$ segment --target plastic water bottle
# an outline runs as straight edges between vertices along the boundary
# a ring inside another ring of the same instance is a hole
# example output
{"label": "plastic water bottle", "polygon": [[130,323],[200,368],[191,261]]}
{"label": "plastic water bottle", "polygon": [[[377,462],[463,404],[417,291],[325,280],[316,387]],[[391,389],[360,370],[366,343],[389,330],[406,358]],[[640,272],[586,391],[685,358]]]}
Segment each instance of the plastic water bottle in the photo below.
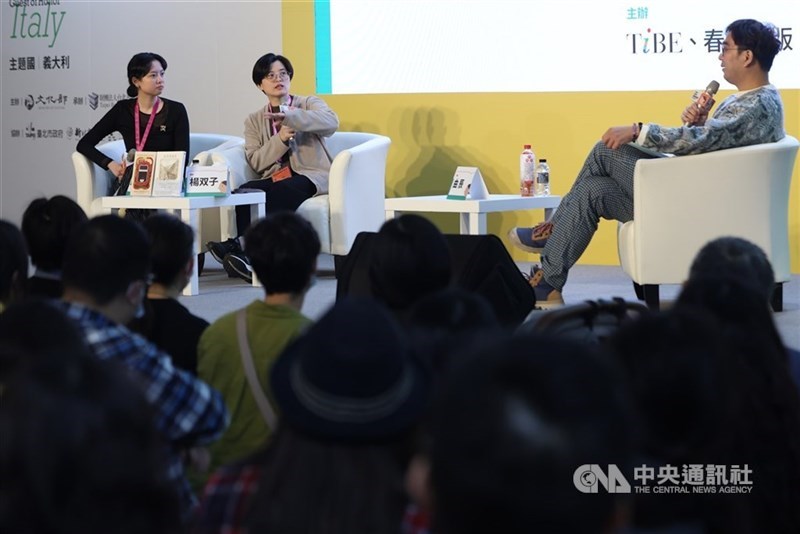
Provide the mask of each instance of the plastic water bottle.
{"label": "plastic water bottle", "polygon": [[536,161],[534,153],[531,149],[531,145],[526,144],[520,156],[520,196],[534,196],[534,188]]}
{"label": "plastic water bottle", "polygon": [[536,169],[536,175],[534,189],[534,196],[548,196],[550,193],[550,170],[546,159],[541,159]]}

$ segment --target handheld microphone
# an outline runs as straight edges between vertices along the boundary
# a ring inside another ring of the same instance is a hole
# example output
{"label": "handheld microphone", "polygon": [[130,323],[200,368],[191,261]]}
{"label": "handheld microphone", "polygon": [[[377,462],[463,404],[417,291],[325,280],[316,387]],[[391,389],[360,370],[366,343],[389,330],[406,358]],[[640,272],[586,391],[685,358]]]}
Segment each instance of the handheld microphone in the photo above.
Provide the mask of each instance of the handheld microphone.
{"label": "handheld microphone", "polygon": [[[705,109],[710,103],[716,93],[719,89],[720,85],[716,80],[712,80],[708,85],[705,90],[695,97],[693,95],[693,100],[699,109]],[[688,126],[691,124],[685,121],[684,126]]]}
{"label": "handheld microphone", "polygon": [[122,196],[126,194],[133,174],[133,164],[136,152],[135,148],[131,148],[124,156],[125,169],[121,178],[117,180],[112,192],[112,196]]}

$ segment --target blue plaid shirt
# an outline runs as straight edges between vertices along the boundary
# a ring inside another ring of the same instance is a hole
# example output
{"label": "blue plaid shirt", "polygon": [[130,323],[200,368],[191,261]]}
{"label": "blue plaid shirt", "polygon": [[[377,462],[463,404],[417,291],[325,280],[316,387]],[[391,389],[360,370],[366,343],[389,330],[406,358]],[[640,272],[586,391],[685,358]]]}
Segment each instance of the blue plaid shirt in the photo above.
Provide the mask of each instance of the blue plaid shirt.
{"label": "blue plaid shirt", "polygon": [[179,448],[207,444],[220,436],[228,424],[228,415],[222,396],[205,383],[186,372],[173,367],[170,357],[144,338],[109,319],[100,313],[80,304],[60,302],[67,315],[78,323],[95,354],[101,359],[118,361],[132,371],[133,376],[143,387],[146,397],[155,410],[155,423],[158,430],[171,445],[169,453],[168,475],[178,486],[184,516],[188,515],[197,502],[185,476]]}

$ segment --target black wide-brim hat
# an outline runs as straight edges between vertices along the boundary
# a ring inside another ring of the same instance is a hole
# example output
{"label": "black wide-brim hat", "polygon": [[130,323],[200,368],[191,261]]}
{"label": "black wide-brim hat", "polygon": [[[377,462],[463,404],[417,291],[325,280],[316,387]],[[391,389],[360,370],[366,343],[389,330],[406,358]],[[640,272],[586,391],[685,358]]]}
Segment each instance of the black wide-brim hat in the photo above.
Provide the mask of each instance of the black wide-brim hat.
{"label": "black wide-brim hat", "polygon": [[388,311],[377,302],[367,299],[346,299],[336,303],[322,318],[283,352],[272,367],[270,381],[273,397],[280,410],[281,423],[314,437],[351,441],[374,441],[398,435],[417,423],[428,404],[431,382],[430,372],[413,354],[405,337]]}

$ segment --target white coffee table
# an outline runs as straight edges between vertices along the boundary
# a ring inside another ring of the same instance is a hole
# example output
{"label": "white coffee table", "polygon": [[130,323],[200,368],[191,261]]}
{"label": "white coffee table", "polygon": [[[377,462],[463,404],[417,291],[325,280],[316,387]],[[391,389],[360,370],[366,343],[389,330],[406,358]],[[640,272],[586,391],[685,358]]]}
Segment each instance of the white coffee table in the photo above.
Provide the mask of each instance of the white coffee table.
{"label": "white coffee table", "polygon": [[553,211],[560,203],[562,197],[553,195],[540,197],[522,197],[518,195],[493,194],[486,199],[478,200],[455,200],[447,199],[445,195],[385,198],[385,211],[387,220],[395,217],[396,212],[425,212],[460,213],[460,234],[478,235],[487,233],[487,213],[535,209],[545,209],[545,220],[550,217]]}
{"label": "white coffee table", "polygon": [[[262,191],[250,193],[232,194],[222,197],[203,196],[193,197],[157,197],[135,196],[116,196],[100,197],[101,209],[107,213],[111,213],[123,208],[128,209],[151,209],[173,211],[179,211],[181,219],[193,229],[195,234],[194,247],[195,256],[201,252],[201,245],[199,241],[199,210],[207,208],[219,208],[225,206],[250,205],[252,221],[265,216],[265,195]],[[199,295],[198,267],[195,261],[191,279],[183,291],[184,296]],[[260,284],[254,274],[253,279],[253,285],[259,288]]]}

